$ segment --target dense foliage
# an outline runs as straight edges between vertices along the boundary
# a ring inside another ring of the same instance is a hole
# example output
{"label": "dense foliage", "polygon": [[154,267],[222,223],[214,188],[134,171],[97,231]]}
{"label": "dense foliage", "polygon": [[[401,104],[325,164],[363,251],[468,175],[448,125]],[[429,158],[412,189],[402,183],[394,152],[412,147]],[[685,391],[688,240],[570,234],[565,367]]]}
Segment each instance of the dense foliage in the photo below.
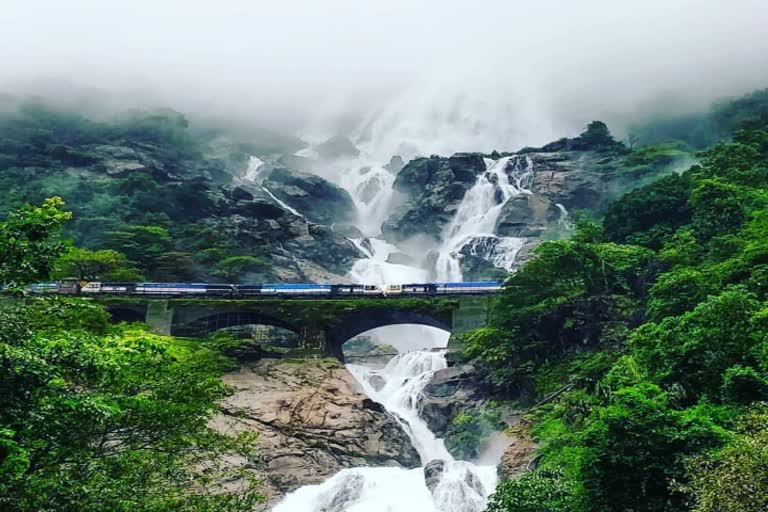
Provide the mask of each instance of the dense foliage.
{"label": "dense foliage", "polygon": [[[249,458],[252,444],[250,436],[228,437],[215,432],[207,426],[216,409],[216,402],[229,392],[220,379],[222,360],[213,350],[193,349],[172,339],[154,336],[135,326],[110,325],[107,311],[86,299],[32,298],[7,293],[0,298],[0,498],[0,509],[6,511],[65,511],[250,510],[261,499],[248,473],[232,474],[225,464],[224,455],[236,453]],[[59,199],[49,199],[39,208],[28,207],[11,214],[0,226],[0,281],[17,290],[20,285],[49,278],[53,263],[66,248],[56,237],[62,223],[68,216]],[[223,481],[234,478],[242,483],[237,493],[222,492]]]}
{"label": "dense foliage", "polygon": [[466,355],[474,360],[500,397],[529,404],[544,403],[529,412],[533,434],[541,445],[537,471],[519,480],[501,484],[489,508],[493,511],[737,511],[765,510],[768,491],[768,468],[765,457],[765,404],[768,400],[768,130],[768,94],[760,92],[733,103],[718,106],[709,119],[719,127],[738,128],[727,141],[714,144],[699,154],[699,163],[680,174],[672,175],[630,192],[607,208],[600,222],[581,221],[571,240],[545,242],[538,248],[535,258],[511,277],[496,304],[490,326],[467,335]]}
{"label": "dense foliage", "polygon": [[74,219],[65,226],[66,233],[82,250],[70,252],[58,276],[131,281],[139,279],[170,281],[207,280],[211,281],[236,280],[248,274],[265,279],[271,277],[267,246],[257,243],[247,246],[234,243],[221,227],[220,216],[227,198],[217,186],[233,178],[226,169],[244,169],[251,146],[230,144],[225,151],[214,148],[219,131],[192,131],[186,118],[171,110],[133,112],[103,121],[94,121],[77,114],[61,111],[36,101],[0,108],[0,212],[0,216],[7,216],[25,204],[39,204],[48,197],[60,195],[67,203]]}

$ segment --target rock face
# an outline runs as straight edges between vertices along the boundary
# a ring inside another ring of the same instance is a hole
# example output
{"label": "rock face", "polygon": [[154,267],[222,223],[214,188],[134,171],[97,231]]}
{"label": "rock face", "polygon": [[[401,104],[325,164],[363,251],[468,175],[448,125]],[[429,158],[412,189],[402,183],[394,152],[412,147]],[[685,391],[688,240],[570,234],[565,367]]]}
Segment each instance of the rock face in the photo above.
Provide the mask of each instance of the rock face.
{"label": "rock face", "polygon": [[271,171],[263,183],[275,196],[303,214],[312,222],[329,225],[335,223],[346,223],[353,222],[356,218],[356,210],[353,200],[346,191],[319,176],[285,168],[278,168]]}
{"label": "rock face", "polygon": [[476,379],[473,365],[463,365],[450,367],[437,371],[430,382],[424,389],[419,405],[422,417],[427,423],[431,431],[439,437],[445,437],[451,420],[466,404],[483,400]]}
{"label": "rock face", "polygon": [[[382,231],[387,240],[396,244],[413,239],[416,244],[425,239],[433,246],[441,244],[445,228],[452,220],[466,194],[486,171],[486,160],[497,160],[503,157],[525,158],[525,168],[533,168],[532,176],[517,184],[524,192],[509,199],[504,205],[492,232],[498,236],[524,238],[519,260],[511,268],[521,265],[542,238],[565,236],[573,225],[567,221],[567,213],[580,210],[600,211],[610,202],[628,190],[643,183],[650,176],[668,172],[671,166],[663,162],[646,167],[641,174],[635,173],[625,158],[628,151],[623,144],[614,141],[603,122],[590,123],[586,131],[577,137],[557,141],[538,148],[525,148],[517,153],[471,154],[457,154],[448,158],[442,157],[418,158],[406,164],[397,176],[394,187],[400,198],[400,204],[383,224]],[[462,268],[466,279],[493,279],[495,269],[508,267],[477,254],[460,250]],[[513,174],[517,165],[506,168],[511,183],[520,177]],[[497,187],[496,192],[501,196],[501,190]]]}
{"label": "rock face", "polygon": [[267,247],[271,248],[268,254],[272,264],[271,276],[253,276],[254,282],[277,279],[287,282],[347,282],[345,276],[355,260],[363,256],[351,241],[344,235],[326,226],[309,222],[307,218],[293,214],[280,205],[258,185],[245,183],[232,189],[223,186],[214,198],[217,205],[217,214],[201,221],[213,230],[223,234],[240,248],[245,249],[251,248],[257,253]]}
{"label": "rock face", "polygon": [[221,413],[213,421],[214,427],[224,432],[259,432],[256,468],[261,474],[266,493],[272,500],[303,485],[319,483],[344,468],[369,465],[414,468],[420,464],[419,456],[413,448],[408,437],[395,420],[384,411],[382,407],[365,396],[350,373],[335,360],[309,360],[299,364],[284,360],[262,360],[243,367],[238,371],[225,376],[224,381],[236,391],[221,404]]}
{"label": "rock face", "polygon": [[515,436],[511,439],[511,443],[506,449],[497,468],[499,479],[507,480],[516,478],[533,468],[535,462],[537,446],[528,436]]}
{"label": "rock face", "polygon": [[443,229],[452,219],[464,195],[474,184],[478,175],[485,171],[485,164],[481,155],[469,154],[458,154],[448,158],[435,157],[415,159],[406,164],[398,174],[393,188],[404,196],[405,202],[402,208],[397,208],[381,228],[386,239],[394,243],[422,234],[439,241]]}

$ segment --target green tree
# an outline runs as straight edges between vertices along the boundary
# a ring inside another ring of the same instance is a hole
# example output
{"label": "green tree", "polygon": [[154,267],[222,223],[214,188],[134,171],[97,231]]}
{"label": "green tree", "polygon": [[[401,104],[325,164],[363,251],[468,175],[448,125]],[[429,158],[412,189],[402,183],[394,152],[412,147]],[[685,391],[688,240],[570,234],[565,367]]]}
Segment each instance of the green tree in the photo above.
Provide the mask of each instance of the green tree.
{"label": "green tree", "polygon": [[690,176],[676,174],[661,179],[626,194],[622,199],[611,204],[606,210],[603,222],[606,240],[619,243],[633,243],[655,249],[661,248],[663,242],[671,236],[677,228],[690,222],[691,214],[688,202],[690,194]]}
{"label": "green tree", "polygon": [[[231,437],[214,432],[208,425],[217,410],[217,402],[231,391],[221,382],[222,357],[207,349],[191,350],[166,337],[154,336],[136,327],[111,326],[103,308],[85,299],[43,298],[32,297],[0,302],[0,509],[11,512],[68,511],[76,512],[125,511],[250,511],[262,499],[249,471],[231,472],[226,464],[227,456],[252,457],[253,436],[246,434]],[[63,248],[57,240],[57,229],[67,216],[59,210],[60,201],[52,200],[37,209],[25,208],[0,226],[0,253],[12,255],[8,260],[23,264],[21,269],[11,268],[13,283],[26,283],[45,275]],[[240,482],[243,486],[235,493],[226,491],[224,482]]]}
{"label": "green tree", "polygon": [[262,272],[268,269],[270,265],[268,261],[263,258],[251,256],[230,256],[218,262],[215,266],[214,274],[223,278],[231,282],[238,282],[243,275],[247,273],[253,273]]}
{"label": "green tree", "polygon": [[726,447],[710,456],[703,456],[693,459],[690,464],[691,484],[689,489],[695,500],[693,512],[760,512],[768,510],[768,411],[764,405],[749,413],[740,422],[739,432]]}
{"label": "green tree", "polygon": [[693,191],[689,203],[693,213],[692,219],[694,232],[701,241],[707,241],[715,236],[737,231],[742,225],[746,218],[743,205],[744,199],[740,189],[734,185],[713,180],[703,180]]}
{"label": "green tree", "polygon": [[581,480],[584,486],[581,509],[596,512],[612,512],[620,510],[671,512],[686,510],[686,496],[675,489],[676,483],[685,479],[684,456],[722,443],[724,433],[704,415],[676,412],[669,407],[666,395],[655,385],[643,384],[636,387],[629,387],[616,392],[609,406],[599,409],[587,427],[581,440],[584,450],[579,463]]}
{"label": "green tree", "polygon": [[525,474],[521,478],[514,480],[507,480],[500,483],[491,497],[486,512],[561,512],[573,510],[573,491],[571,483],[563,479],[560,475],[537,471]]}
{"label": "green tree", "polygon": [[65,221],[71,218],[71,213],[62,210],[63,202],[60,198],[54,197],[44,201],[40,207],[27,206],[9,215],[5,222],[0,223],[0,283],[12,288],[48,280],[55,262],[64,251],[65,247],[58,237],[58,232]]}
{"label": "green tree", "polygon": [[650,370],[650,374],[655,381],[668,386],[680,386],[689,402],[705,395],[714,399],[719,398],[723,375],[728,368],[738,364],[749,366],[756,364],[754,350],[765,331],[761,324],[760,305],[752,294],[747,293],[742,289],[733,289],[710,298],[682,316],[664,318],[661,322],[644,324],[631,335],[630,345],[636,358]]}
{"label": "green tree", "polygon": [[59,269],[57,274],[62,277],[76,277],[82,280],[103,280],[136,282],[144,279],[132,263],[128,260],[124,254],[109,249],[93,251],[74,247],[61,257],[57,264]]}

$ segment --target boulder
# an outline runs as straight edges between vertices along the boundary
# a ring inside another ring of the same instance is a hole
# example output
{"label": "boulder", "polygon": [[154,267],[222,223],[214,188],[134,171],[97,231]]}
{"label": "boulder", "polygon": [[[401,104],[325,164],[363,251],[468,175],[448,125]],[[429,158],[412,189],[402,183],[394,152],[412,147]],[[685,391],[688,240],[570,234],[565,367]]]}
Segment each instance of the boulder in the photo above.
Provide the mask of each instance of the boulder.
{"label": "boulder", "polygon": [[298,211],[312,222],[329,225],[335,223],[346,223],[354,221],[357,215],[353,200],[346,191],[319,176],[285,168],[276,168],[269,173],[263,185],[279,199]]}
{"label": "boulder", "polygon": [[[225,382],[236,390],[221,403],[221,412],[212,422],[213,427],[224,433],[258,432],[257,450],[260,458],[255,463],[266,494],[273,500],[304,485],[320,483],[344,468],[363,466],[396,466],[408,468],[419,467],[420,460],[407,435],[396,421],[377,404],[365,396],[353,376],[336,360],[307,360],[300,364],[282,360],[263,360],[248,364],[224,377]],[[355,487],[354,482],[350,481],[351,492]]]}
{"label": "boulder", "polygon": [[341,235],[349,238],[358,239],[363,238],[364,234],[355,226],[351,224],[333,224],[331,227],[335,232]]}
{"label": "boulder", "polygon": [[401,156],[397,155],[391,157],[388,164],[384,165],[384,169],[385,169],[391,173],[397,175],[403,168],[406,165]]}
{"label": "boulder", "polygon": [[427,423],[431,431],[439,437],[445,437],[451,420],[468,402],[482,400],[479,382],[477,382],[474,367],[469,364],[450,367],[437,371],[423,391],[419,404],[420,415]]}
{"label": "boulder", "polygon": [[516,237],[531,237],[540,236],[550,221],[550,211],[553,206],[547,199],[535,194],[522,194],[509,199],[503,207],[496,224],[496,234],[503,236]]}
{"label": "boulder", "polygon": [[512,437],[511,442],[503,454],[500,462],[497,467],[498,477],[502,480],[515,479],[531,469],[535,461],[538,445],[534,442],[526,435],[516,435]]}
{"label": "boulder", "polygon": [[445,469],[445,461],[441,460],[432,460],[424,468],[424,475],[425,483],[430,492],[434,493],[442,478],[443,473]]}
{"label": "boulder", "polygon": [[481,155],[471,154],[458,154],[448,158],[436,157],[418,158],[409,162],[398,174],[393,187],[398,192],[403,195],[405,204],[399,208],[387,219],[382,227],[382,232],[388,241],[395,243],[423,233],[439,242],[444,227],[452,220],[458,206],[466,193],[475,183],[478,176],[486,170],[485,163]]}

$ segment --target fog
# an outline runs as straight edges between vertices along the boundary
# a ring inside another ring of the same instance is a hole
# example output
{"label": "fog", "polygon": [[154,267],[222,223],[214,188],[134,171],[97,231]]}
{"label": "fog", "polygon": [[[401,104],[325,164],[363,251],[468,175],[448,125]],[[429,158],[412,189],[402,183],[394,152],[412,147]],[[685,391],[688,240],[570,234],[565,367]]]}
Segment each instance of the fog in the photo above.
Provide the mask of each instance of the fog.
{"label": "fog", "polygon": [[15,94],[37,94],[121,108],[132,106],[169,106],[185,112],[236,118],[317,139],[341,132],[368,142],[371,153],[390,155],[409,143],[421,152],[510,149],[575,133],[588,121],[598,118],[608,121],[619,134],[627,122],[667,112],[696,110],[715,98],[740,94],[768,85],[768,3],[763,0],[648,0],[641,2],[610,0],[474,0],[393,0],[370,2],[355,0],[205,1],[183,0],[108,2],[101,0],[4,0],[0,15],[0,91]]}

